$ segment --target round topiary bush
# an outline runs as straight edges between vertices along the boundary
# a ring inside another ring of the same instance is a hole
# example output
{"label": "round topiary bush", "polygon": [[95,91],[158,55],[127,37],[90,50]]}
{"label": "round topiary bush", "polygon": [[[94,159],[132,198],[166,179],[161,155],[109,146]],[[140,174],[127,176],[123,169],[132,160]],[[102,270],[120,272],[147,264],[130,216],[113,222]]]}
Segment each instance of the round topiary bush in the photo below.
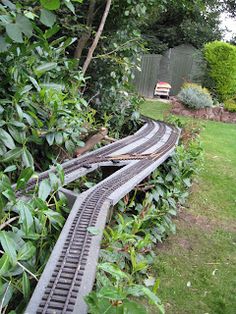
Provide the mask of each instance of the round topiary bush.
{"label": "round topiary bush", "polygon": [[209,92],[206,88],[203,88],[199,85],[191,83],[187,83],[189,84],[184,84],[181,90],[177,96],[178,99],[187,107],[193,109],[200,109],[208,107],[210,107],[213,105],[213,101],[211,96]]}

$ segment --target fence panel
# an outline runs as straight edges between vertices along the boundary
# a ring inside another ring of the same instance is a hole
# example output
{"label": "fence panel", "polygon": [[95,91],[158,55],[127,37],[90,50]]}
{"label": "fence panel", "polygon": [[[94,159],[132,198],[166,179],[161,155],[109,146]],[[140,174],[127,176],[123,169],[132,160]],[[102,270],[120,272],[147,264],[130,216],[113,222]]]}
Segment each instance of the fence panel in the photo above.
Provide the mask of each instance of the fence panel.
{"label": "fence panel", "polygon": [[200,83],[202,79],[204,70],[201,64],[201,55],[197,49],[190,45],[180,45],[180,46],[170,49],[163,55],[154,55],[156,54],[144,55],[142,58],[141,68],[141,72],[136,71],[134,83],[136,87],[139,94],[146,97],[153,98],[153,93],[154,87],[157,81],[165,81],[170,83],[172,87],[171,95],[176,95],[179,91],[184,81],[190,81]]}

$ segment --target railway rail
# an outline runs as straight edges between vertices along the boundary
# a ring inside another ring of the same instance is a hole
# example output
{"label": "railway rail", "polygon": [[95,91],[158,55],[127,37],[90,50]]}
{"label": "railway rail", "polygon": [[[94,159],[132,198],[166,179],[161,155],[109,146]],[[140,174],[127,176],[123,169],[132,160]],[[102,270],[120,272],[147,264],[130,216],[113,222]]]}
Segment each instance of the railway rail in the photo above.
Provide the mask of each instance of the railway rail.
{"label": "railway rail", "polygon": [[[94,187],[78,195],[64,189],[65,194],[72,199],[73,206],[52,253],[25,312],[27,314],[56,313],[87,313],[87,307],[84,298],[92,289],[95,278],[97,262],[102,234],[110,207],[114,206],[118,201],[138,184],[170,156],[178,142],[180,130],[174,127],[161,122],[149,120],[140,130],[133,135],[63,164],[66,185],[80,176],[92,171],[101,166],[122,164],[122,168],[117,171]],[[96,235],[89,232],[89,227],[96,227],[100,232]],[[39,180],[46,178],[53,169],[39,176]],[[36,183],[32,179],[28,187],[29,191]]]}

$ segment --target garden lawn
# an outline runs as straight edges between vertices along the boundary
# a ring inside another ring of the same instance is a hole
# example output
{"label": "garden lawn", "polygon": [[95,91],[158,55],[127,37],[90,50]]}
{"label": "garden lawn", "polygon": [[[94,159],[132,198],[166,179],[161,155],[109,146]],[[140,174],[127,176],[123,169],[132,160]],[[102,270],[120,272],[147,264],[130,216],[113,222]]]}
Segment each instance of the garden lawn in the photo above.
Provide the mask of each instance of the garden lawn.
{"label": "garden lawn", "polygon": [[[188,313],[195,314],[236,314],[236,308],[236,125],[209,121],[203,121],[205,127],[200,134],[204,151],[204,167],[193,185],[190,196],[185,208],[181,208],[176,220],[177,230],[176,235],[171,235],[163,244],[158,247],[158,257],[153,269],[154,275],[160,278],[159,295],[165,305],[166,313],[181,314]],[[143,114],[157,119],[161,119],[168,114],[170,105],[155,101],[146,101],[140,110]],[[154,309],[150,307],[150,313],[156,313]],[[181,117],[184,121],[186,118]]]}

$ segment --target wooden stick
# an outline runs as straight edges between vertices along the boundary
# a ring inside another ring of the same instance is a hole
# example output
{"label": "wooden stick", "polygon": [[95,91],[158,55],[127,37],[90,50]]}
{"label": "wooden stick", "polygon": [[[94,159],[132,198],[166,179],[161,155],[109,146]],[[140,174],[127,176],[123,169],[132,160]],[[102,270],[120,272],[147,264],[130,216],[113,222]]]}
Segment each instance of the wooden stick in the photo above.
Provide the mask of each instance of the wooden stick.
{"label": "wooden stick", "polygon": [[107,0],[107,1],[103,16],[94,40],[90,48],[82,69],[83,74],[85,75],[86,72],[91,61],[93,57],[93,54],[97,46],[99,40],[103,31],[104,26],[110,9],[112,0]]}

